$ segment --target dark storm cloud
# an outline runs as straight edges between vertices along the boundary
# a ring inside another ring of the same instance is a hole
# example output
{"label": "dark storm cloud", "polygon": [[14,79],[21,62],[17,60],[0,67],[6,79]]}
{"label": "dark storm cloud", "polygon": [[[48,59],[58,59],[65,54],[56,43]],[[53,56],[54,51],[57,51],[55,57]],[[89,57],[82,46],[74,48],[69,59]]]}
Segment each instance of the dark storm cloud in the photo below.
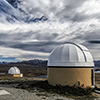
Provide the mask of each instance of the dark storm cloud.
{"label": "dark storm cloud", "polygon": [[[9,32],[7,34],[0,33],[0,41],[6,42],[6,41],[13,41],[11,44],[13,44],[13,42],[15,43],[15,42],[22,42],[22,40],[30,40],[30,39],[34,40],[34,39],[40,40],[41,41],[41,40],[44,40],[44,41],[48,40],[49,41],[49,40],[52,41],[53,39],[57,38],[58,34],[57,33],[43,33],[42,32],[40,33],[40,31],[35,31],[35,32],[29,31],[29,32],[21,32],[19,31],[16,33],[16,30],[14,32]],[[10,35],[9,33],[11,33]],[[5,41],[4,41],[5,40]]]}
{"label": "dark storm cloud", "polygon": [[[4,34],[0,33],[0,46],[13,48],[18,49],[29,51],[33,51],[44,52],[51,52],[51,50],[57,45],[62,43],[59,42],[55,42],[54,39],[57,38],[58,34],[56,33],[51,33],[53,34],[47,33],[40,33],[40,31],[31,32],[33,31],[25,32],[23,32],[23,33],[18,31],[17,29],[14,33],[13,31],[13,34],[12,31],[7,34]],[[37,39],[39,41],[37,42],[29,42],[30,39],[35,40],[33,39]],[[16,31],[17,31],[19,32],[16,33]]]}
{"label": "dark storm cloud", "polygon": [[7,41],[7,42],[0,41],[0,46],[9,47],[13,48],[20,49],[28,51],[32,51],[45,52],[50,53],[51,52],[54,47],[55,49],[55,46],[63,44],[67,43],[66,42],[62,42],[48,41],[49,42],[46,41],[42,42],[44,41],[36,42],[30,42],[26,43],[16,42]]}
{"label": "dark storm cloud", "polygon": [[75,1],[71,0],[65,0],[63,1],[65,5],[69,5],[71,9],[74,9],[80,6],[86,1],[88,0],[83,0],[85,1],[81,0],[73,0]]}
{"label": "dark storm cloud", "polygon": [[74,22],[78,22],[86,20],[89,16],[85,15],[82,13],[77,13],[69,20],[72,20]]}
{"label": "dark storm cloud", "polygon": [[[70,8],[67,9],[67,8],[64,9],[55,15],[60,18],[60,20],[63,20],[63,21],[68,21],[68,20],[73,22],[82,22],[82,21],[89,20],[89,19],[92,19],[95,18],[95,19],[100,19],[100,13],[92,14],[89,15],[82,12],[77,12],[76,9],[73,10],[73,9],[70,9]],[[69,9],[69,10],[68,10]]]}
{"label": "dark storm cloud", "polygon": [[[35,32],[33,32],[29,31],[31,32],[26,33],[28,32],[24,33],[20,33],[20,32],[16,34],[12,33],[14,34],[10,33],[12,34],[7,33],[9,34],[4,34],[0,33],[0,46],[12,48],[19,49],[27,51],[35,51],[40,52],[49,53],[57,46],[61,44],[65,44],[67,42],[65,41],[60,41],[62,42],[58,41],[58,42],[54,39],[58,37],[58,34],[56,33],[49,34],[49,33],[42,34],[37,31]],[[37,39],[38,41],[37,43],[36,41],[34,42],[25,41],[28,39],[29,41],[32,37],[32,40]],[[24,43],[23,41],[24,39]]]}
{"label": "dark storm cloud", "polygon": [[86,40],[99,40],[100,39],[100,35],[99,32],[100,34],[100,29],[98,29],[96,30],[91,32],[89,31],[85,32],[83,39]]}
{"label": "dark storm cloud", "polygon": [[93,44],[100,44],[100,40],[89,40],[91,41],[86,41]]}
{"label": "dark storm cloud", "polygon": [[67,21],[69,20],[74,21],[81,21],[83,20],[88,16],[83,13],[80,13],[76,12],[77,8],[81,6],[86,0],[82,1],[82,0],[81,1],[77,0],[72,1],[74,0],[68,0],[63,2],[65,2],[65,5],[64,9],[63,9],[59,12],[56,13],[56,16],[62,20]]}

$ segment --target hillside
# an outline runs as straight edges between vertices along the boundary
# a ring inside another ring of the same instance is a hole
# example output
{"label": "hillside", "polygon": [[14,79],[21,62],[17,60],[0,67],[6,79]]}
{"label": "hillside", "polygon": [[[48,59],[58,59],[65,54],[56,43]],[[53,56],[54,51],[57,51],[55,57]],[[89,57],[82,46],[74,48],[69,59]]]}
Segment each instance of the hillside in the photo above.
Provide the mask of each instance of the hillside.
{"label": "hillside", "polygon": [[28,61],[17,62],[13,63],[14,62],[10,63],[6,63],[6,61],[4,64],[0,64],[0,73],[7,73],[9,69],[10,68],[14,66],[18,67],[21,71],[21,73],[23,73],[25,77],[31,77],[40,75],[44,75],[47,74],[47,61],[37,60],[30,60]]}
{"label": "hillside", "polygon": [[[35,59],[33,60],[26,61],[16,62],[9,62],[11,63],[4,62],[0,62],[0,73],[7,73],[10,68],[14,66],[18,67],[21,71],[21,73],[23,73],[25,77],[31,77],[41,75],[46,75],[47,73],[47,61],[37,60],[39,59]],[[100,61],[94,61],[95,65],[95,70],[100,70],[99,68],[100,66]]]}

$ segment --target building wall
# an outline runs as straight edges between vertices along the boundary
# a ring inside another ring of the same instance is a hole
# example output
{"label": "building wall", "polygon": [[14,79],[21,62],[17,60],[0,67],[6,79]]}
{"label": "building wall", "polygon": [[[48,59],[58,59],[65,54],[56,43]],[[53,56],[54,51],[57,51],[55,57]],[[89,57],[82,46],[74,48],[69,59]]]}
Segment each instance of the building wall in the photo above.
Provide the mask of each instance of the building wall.
{"label": "building wall", "polygon": [[14,74],[13,77],[23,77],[23,74]]}
{"label": "building wall", "polygon": [[81,86],[83,83],[84,85],[84,87],[89,86],[91,87],[91,68],[48,68],[48,80],[49,84],[54,85],[55,87],[56,84],[67,85],[72,85],[76,84],[77,85],[79,81]]}

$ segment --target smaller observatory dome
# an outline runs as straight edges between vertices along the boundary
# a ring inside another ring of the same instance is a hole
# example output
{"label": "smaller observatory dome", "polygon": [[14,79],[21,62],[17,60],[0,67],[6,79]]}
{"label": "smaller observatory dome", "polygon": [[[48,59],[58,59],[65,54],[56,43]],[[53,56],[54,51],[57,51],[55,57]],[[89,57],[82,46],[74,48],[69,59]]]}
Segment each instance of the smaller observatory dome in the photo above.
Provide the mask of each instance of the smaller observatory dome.
{"label": "smaller observatory dome", "polygon": [[16,67],[12,67],[8,70],[8,74],[20,74],[20,70]]}
{"label": "smaller observatory dome", "polygon": [[61,45],[55,48],[51,53],[48,59],[48,67],[56,66],[60,67],[58,66],[73,67],[78,66],[83,67],[81,66],[89,67],[94,66],[93,59],[91,54],[87,48],[82,45],[74,43],[71,43],[69,42],[63,45]]}

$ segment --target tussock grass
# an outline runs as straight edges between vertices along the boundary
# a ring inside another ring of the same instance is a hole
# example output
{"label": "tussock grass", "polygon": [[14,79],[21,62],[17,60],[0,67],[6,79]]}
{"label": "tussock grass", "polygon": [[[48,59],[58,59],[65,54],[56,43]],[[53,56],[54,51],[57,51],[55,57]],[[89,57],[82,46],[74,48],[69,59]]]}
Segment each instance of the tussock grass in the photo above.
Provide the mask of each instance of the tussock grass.
{"label": "tussock grass", "polygon": [[94,89],[89,87],[85,88],[83,88],[83,87],[79,85],[67,86],[68,85],[64,86],[58,85],[55,86],[49,85],[47,81],[36,81],[34,82],[29,82],[31,83],[28,82],[19,84],[18,87],[19,88],[25,89],[31,91],[36,89],[40,91],[41,92],[45,92],[53,94],[58,94],[64,96],[66,96],[72,98],[77,98],[77,100],[79,99],[80,100],[95,100],[93,99],[97,96],[92,95],[92,94],[94,90]]}

